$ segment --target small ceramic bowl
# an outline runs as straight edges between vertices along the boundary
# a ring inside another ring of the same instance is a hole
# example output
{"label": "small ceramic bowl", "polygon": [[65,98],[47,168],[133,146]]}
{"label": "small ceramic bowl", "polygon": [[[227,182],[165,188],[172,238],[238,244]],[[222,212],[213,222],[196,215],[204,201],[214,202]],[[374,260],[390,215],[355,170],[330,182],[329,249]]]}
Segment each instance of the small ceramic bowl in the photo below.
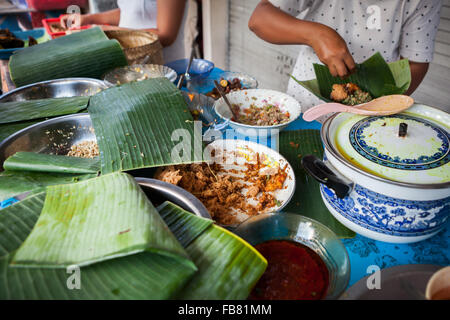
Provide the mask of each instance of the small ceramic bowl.
{"label": "small ceramic bowl", "polygon": [[307,246],[319,255],[326,265],[329,272],[329,284],[326,299],[337,299],[344,291],[348,284],[350,276],[350,263],[347,251],[342,243],[332,231],[322,224],[312,219],[297,214],[289,213],[268,213],[253,217],[245,221],[234,230],[234,233],[241,237],[252,245],[256,245],[271,240],[291,240]]}
{"label": "small ceramic bowl", "polygon": [[231,104],[237,104],[243,111],[253,105],[260,107],[270,104],[278,106],[284,112],[289,112],[289,121],[281,124],[268,126],[257,126],[244,124],[230,120],[232,118],[232,114],[229,108],[223,99],[223,98],[218,99],[214,105],[215,111],[219,117],[225,120],[229,120],[229,125],[239,133],[245,136],[252,137],[266,137],[276,135],[299,117],[301,113],[301,107],[298,101],[292,97],[284,93],[272,90],[262,89],[250,89],[248,90],[234,91],[226,95],[226,96]]}

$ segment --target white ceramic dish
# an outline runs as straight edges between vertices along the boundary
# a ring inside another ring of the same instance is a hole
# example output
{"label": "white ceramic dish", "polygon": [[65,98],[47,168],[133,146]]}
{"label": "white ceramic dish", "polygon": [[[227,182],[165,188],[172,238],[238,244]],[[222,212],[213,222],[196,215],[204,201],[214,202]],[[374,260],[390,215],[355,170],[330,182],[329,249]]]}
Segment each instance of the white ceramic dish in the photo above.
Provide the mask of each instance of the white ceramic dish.
{"label": "white ceramic dish", "polygon": [[[256,154],[259,153],[260,161],[271,168],[286,167],[287,176],[282,189],[271,192],[280,203],[273,208],[266,208],[258,214],[281,211],[289,203],[294,193],[296,184],[294,170],[284,157],[274,150],[263,145],[247,141],[241,140],[224,139],[214,141],[205,148],[205,152],[210,155],[212,150],[215,150],[215,157],[210,160],[222,164],[225,170],[235,169],[241,171],[246,170],[245,163],[256,162]],[[242,222],[251,217],[243,213],[231,212],[236,213],[239,221]],[[253,199],[249,199],[249,203],[254,204],[258,203]],[[242,190],[245,194],[246,189]]]}
{"label": "white ceramic dish", "polygon": [[[343,113],[331,117],[322,125],[321,135],[325,148],[324,163],[307,164],[303,158],[304,167],[313,169],[310,173],[321,182],[321,195],[329,211],[343,224],[357,233],[376,240],[394,243],[410,243],[424,240],[433,236],[444,228],[450,214],[450,180],[449,176],[450,156],[450,115],[444,112],[425,105],[416,104],[405,112],[398,115],[382,117],[361,117]],[[394,128],[399,126],[399,121],[408,123],[408,132],[406,138],[400,138]]]}
{"label": "white ceramic dish", "polygon": [[[259,107],[269,104],[278,105],[283,112],[289,112],[290,117],[288,122],[276,125],[268,126],[256,126],[244,124],[229,120],[229,125],[239,133],[245,136],[254,137],[261,137],[275,135],[277,134],[300,116],[301,112],[301,107],[298,101],[292,97],[284,93],[272,90],[262,89],[247,89],[249,90],[234,91],[226,95],[230,103],[239,105],[242,110],[249,108],[253,104]],[[214,105],[215,112],[223,119],[228,120],[232,118],[231,112],[222,98],[219,98]]]}

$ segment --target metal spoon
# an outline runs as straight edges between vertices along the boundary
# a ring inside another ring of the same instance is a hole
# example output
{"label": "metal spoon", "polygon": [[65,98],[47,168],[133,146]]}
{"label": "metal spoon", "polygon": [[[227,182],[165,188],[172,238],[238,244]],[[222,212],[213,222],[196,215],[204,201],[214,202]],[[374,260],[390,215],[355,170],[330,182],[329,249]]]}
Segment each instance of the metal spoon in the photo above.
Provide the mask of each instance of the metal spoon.
{"label": "metal spoon", "polygon": [[377,98],[366,103],[354,106],[350,106],[338,103],[337,102],[321,104],[307,110],[303,115],[303,119],[306,121],[312,121],[326,114],[334,112],[345,112],[357,114],[374,116],[379,115],[389,115],[399,113],[411,107],[414,102],[414,99],[405,95],[390,95]]}
{"label": "metal spoon", "polygon": [[232,113],[235,120],[239,119],[239,115],[234,111],[234,109],[224,93],[223,94],[222,88],[219,83],[215,80],[214,81],[215,86],[218,91],[220,95],[228,106],[231,112]]}
{"label": "metal spoon", "polygon": [[190,79],[189,71],[193,60],[194,54],[194,44],[192,47],[190,56],[187,68],[184,74],[181,75],[177,86],[178,89],[181,89],[184,79],[186,79],[188,82]]}

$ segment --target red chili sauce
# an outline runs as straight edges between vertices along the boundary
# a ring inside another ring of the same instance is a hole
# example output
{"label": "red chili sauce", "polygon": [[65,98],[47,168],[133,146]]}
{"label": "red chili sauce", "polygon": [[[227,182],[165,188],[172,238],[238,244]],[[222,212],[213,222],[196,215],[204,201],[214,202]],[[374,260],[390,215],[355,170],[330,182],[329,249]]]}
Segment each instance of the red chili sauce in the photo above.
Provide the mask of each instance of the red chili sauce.
{"label": "red chili sauce", "polygon": [[329,283],[329,273],[325,264],[318,254],[311,249],[297,242],[285,240],[271,240],[254,246],[268,261],[268,267],[250,294],[249,299],[252,300],[319,300],[326,296]]}

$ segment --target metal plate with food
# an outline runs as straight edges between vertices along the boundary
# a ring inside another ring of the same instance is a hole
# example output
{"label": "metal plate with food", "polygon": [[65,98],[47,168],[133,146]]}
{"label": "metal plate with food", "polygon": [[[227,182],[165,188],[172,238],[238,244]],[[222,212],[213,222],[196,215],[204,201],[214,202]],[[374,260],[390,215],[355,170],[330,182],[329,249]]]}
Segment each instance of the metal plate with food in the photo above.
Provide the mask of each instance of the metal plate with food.
{"label": "metal plate with food", "polygon": [[134,65],[117,68],[107,73],[104,78],[105,83],[109,86],[119,85],[125,83],[136,81],[140,81],[151,78],[165,77],[173,82],[176,80],[177,76],[176,72],[172,69],[166,66],[153,64],[134,64]]}
{"label": "metal plate with food", "polygon": [[236,112],[240,115],[239,119],[234,119],[231,110],[225,102],[223,98],[217,100],[214,106],[216,113],[222,118],[227,120],[231,119],[229,125],[239,133],[247,136],[270,135],[274,135],[285,128],[300,116],[301,111],[301,107],[298,101],[292,97],[284,93],[272,90],[262,89],[248,89],[250,90],[235,91],[225,95]]}
{"label": "metal plate with food", "polygon": [[30,126],[17,132],[6,139],[0,145],[0,164],[9,157],[20,151],[27,151],[54,154],[63,155],[79,156],[85,154],[98,155],[98,148],[96,145],[96,137],[89,114],[84,113],[64,116],[51,119]]}
{"label": "metal plate with food", "polygon": [[241,140],[217,140],[207,146],[205,152],[211,156],[211,161],[206,163],[164,167],[159,169],[155,174],[155,178],[180,186],[196,196],[206,207],[215,221],[219,224],[230,227],[234,227],[252,216],[268,212],[282,210],[290,200],[295,190],[295,177],[291,165],[278,152],[259,144]]}

